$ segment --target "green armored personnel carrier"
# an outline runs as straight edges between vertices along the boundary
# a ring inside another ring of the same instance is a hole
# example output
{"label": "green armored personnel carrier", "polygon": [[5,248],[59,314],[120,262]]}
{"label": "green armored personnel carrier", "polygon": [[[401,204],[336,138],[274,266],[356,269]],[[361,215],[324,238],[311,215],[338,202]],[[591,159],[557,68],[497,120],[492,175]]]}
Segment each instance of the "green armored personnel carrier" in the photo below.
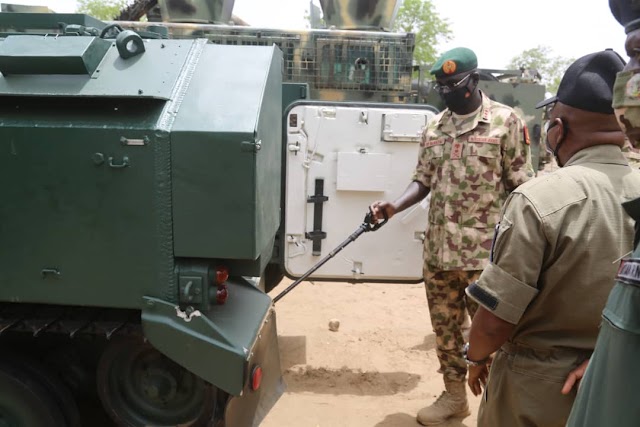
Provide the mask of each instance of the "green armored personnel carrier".
{"label": "green armored personnel carrier", "polygon": [[[274,305],[266,292],[284,276],[299,277],[357,227],[371,200],[398,193],[406,185],[423,128],[436,110],[422,106],[379,102],[409,98],[412,36],[371,31],[387,27],[376,11],[358,18],[364,30],[323,30],[295,35],[284,32],[270,35],[243,27],[214,24],[229,21],[228,3],[193,1],[190,14],[172,19],[171,2],[158,2],[166,22],[103,22],[80,14],[0,13],[0,174],[3,200],[0,210],[0,425],[29,427],[74,426],[257,426],[283,392]],[[316,272],[315,279],[361,281],[421,281],[420,253],[426,216],[417,210],[379,232],[389,241],[384,248],[364,238],[343,252],[344,257]],[[385,262],[391,254],[411,268]]]}

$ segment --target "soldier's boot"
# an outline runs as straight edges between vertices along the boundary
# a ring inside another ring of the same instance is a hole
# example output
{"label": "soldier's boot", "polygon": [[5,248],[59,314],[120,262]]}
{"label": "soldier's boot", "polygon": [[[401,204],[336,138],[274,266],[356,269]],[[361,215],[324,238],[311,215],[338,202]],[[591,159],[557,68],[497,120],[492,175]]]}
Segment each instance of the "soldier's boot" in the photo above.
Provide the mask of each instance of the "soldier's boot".
{"label": "soldier's boot", "polygon": [[466,417],[470,415],[468,403],[466,395],[466,384],[464,381],[460,382],[445,380],[445,385],[446,391],[443,392],[433,404],[420,410],[417,416],[417,421],[421,424],[427,426],[438,425],[453,417]]}

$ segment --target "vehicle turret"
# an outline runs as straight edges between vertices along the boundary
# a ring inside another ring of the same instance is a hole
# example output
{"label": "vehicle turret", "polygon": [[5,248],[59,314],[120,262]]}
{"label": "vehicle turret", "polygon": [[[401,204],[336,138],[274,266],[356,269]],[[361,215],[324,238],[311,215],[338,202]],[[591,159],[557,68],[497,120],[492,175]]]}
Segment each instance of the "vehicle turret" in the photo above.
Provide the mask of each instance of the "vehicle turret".
{"label": "vehicle turret", "polygon": [[221,23],[226,24],[231,21],[234,0],[158,0],[163,22],[183,22],[206,23]]}
{"label": "vehicle turret", "polygon": [[395,18],[402,1],[394,0],[381,1],[377,0],[320,0],[321,5],[327,26],[339,29],[358,30],[376,30],[391,31]]}

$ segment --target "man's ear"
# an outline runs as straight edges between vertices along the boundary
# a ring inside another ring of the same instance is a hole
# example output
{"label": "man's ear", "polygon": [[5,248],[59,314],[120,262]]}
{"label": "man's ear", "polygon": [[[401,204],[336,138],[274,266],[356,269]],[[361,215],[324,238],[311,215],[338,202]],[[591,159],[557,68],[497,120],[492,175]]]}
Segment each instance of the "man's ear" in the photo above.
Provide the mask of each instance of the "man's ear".
{"label": "man's ear", "polygon": [[478,72],[473,72],[471,76],[471,78],[476,85],[477,85],[480,79],[479,74]]}
{"label": "man's ear", "polygon": [[558,130],[560,137],[560,138],[557,143],[563,142],[565,139],[567,135],[568,129],[567,122],[563,119],[559,117],[555,119],[559,122],[558,126]]}

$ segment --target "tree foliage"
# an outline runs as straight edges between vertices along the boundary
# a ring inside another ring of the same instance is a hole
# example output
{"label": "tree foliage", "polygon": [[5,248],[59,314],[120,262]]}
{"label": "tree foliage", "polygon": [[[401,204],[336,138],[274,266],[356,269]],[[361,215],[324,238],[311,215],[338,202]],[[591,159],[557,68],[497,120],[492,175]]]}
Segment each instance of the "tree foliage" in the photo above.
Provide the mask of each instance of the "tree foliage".
{"label": "tree foliage", "polygon": [[442,42],[451,40],[452,34],[447,20],[439,16],[431,0],[405,0],[398,12],[394,25],[394,31],[410,32],[415,34],[415,41],[414,60],[417,65],[425,65],[434,63],[437,59],[438,55],[437,45]]}
{"label": "tree foliage", "polygon": [[112,20],[119,14],[120,10],[127,6],[130,2],[130,0],[77,0],[78,5],[77,10],[78,13],[84,13],[101,20]]}
{"label": "tree foliage", "polygon": [[542,77],[542,83],[546,85],[546,90],[551,93],[556,93],[561,80],[567,68],[575,60],[570,58],[569,59],[554,55],[552,49],[547,46],[540,46],[526,50],[513,58],[507,66],[509,68],[528,68],[536,69]]}

